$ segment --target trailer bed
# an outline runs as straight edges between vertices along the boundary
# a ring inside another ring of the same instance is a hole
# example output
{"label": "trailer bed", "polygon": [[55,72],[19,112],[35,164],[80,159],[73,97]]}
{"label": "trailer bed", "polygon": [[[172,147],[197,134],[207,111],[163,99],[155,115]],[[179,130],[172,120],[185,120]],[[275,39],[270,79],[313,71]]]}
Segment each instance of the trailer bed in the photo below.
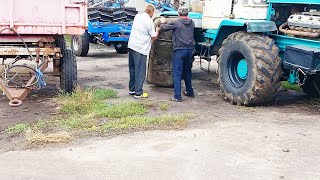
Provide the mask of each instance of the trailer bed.
{"label": "trailer bed", "polygon": [[15,32],[8,30],[14,27],[16,32],[22,35],[26,34],[35,35],[70,34],[79,35],[83,34],[87,25],[87,0],[0,0],[0,31],[3,30],[1,34],[12,34]]}

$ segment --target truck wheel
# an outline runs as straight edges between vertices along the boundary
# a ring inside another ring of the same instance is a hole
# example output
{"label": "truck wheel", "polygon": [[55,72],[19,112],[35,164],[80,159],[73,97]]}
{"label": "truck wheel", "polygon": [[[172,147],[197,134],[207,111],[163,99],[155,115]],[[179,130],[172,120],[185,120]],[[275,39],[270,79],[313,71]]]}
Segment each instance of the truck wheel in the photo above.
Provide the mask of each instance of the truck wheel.
{"label": "truck wheel", "polygon": [[304,85],[303,85],[300,87],[304,90],[302,91],[312,97],[320,97],[320,76],[318,75],[311,75],[309,76],[308,76],[306,81]]}
{"label": "truck wheel", "polygon": [[250,34],[243,32],[237,32],[232,34],[226,39],[225,39],[219,52],[218,63],[219,67],[218,71],[219,77],[218,81],[219,81],[221,90],[225,97],[227,99],[233,104],[249,106],[266,103],[272,100],[280,85],[280,79],[282,75],[281,60],[279,56],[278,57],[279,50],[272,39],[268,37],[255,34]]}
{"label": "truck wheel", "polygon": [[90,36],[86,30],[85,33],[83,35],[73,36],[71,38],[71,45],[72,49],[76,56],[80,56],[83,57],[87,56],[89,49]]}
{"label": "truck wheel", "polygon": [[128,52],[128,47],[127,49],[128,43],[126,42],[121,42],[119,43],[115,43],[114,45],[115,49],[118,54],[127,54]]}
{"label": "truck wheel", "polygon": [[63,57],[60,60],[60,67],[61,71],[60,80],[60,86],[62,90],[68,93],[71,93],[74,89],[77,83],[77,65],[76,58],[71,49],[66,49],[62,54]]}

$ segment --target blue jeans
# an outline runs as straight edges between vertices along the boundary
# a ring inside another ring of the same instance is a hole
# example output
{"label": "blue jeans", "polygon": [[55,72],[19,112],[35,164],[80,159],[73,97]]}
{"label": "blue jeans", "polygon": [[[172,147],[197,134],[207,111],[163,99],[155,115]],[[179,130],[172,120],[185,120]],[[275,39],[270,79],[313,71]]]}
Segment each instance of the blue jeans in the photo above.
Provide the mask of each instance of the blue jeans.
{"label": "blue jeans", "polygon": [[179,49],[174,51],[173,60],[173,71],[174,91],[174,98],[180,100],[181,100],[181,82],[182,78],[184,79],[186,88],[187,94],[191,96],[194,95],[193,89],[192,86],[192,70],[191,72],[192,64],[192,54],[193,50],[191,49]]}
{"label": "blue jeans", "polygon": [[146,74],[146,64],[147,56],[139,53],[133,50],[129,49],[129,70],[130,76],[129,87],[129,91],[135,91],[136,96],[137,95],[139,95],[143,94],[143,85],[145,80]]}

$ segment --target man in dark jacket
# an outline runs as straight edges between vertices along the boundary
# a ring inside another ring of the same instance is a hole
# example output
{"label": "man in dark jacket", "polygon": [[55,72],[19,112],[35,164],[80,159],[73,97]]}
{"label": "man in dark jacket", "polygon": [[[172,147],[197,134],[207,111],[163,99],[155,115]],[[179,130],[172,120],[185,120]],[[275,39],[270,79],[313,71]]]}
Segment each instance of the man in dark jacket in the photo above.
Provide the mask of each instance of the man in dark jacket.
{"label": "man in dark jacket", "polygon": [[188,18],[188,9],[185,7],[181,7],[178,11],[179,15],[178,19],[170,23],[166,23],[164,18],[161,19],[161,24],[160,31],[166,31],[173,30],[173,45],[174,49],[173,62],[173,70],[174,92],[174,96],[171,101],[181,102],[181,79],[183,78],[185,82],[186,90],[183,94],[190,97],[194,97],[194,94],[192,86],[192,74],[191,70],[192,66],[192,51],[193,53],[195,43],[194,38],[194,31],[195,25],[192,19]]}

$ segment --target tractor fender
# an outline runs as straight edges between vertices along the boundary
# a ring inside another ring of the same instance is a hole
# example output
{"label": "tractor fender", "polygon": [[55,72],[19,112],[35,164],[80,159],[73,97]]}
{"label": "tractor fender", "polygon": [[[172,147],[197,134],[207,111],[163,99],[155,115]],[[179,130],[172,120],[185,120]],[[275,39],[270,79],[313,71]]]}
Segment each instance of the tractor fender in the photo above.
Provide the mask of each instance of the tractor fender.
{"label": "tractor fender", "polygon": [[276,25],[275,22],[271,21],[263,20],[255,20],[233,19],[224,19],[220,24],[219,28],[217,29],[210,29],[206,30],[205,37],[205,38],[213,47],[213,52],[217,52],[220,48],[224,39],[225,39],[231,34],[240,31],[245,31],[249,33],[266,33],[278,30]]}

